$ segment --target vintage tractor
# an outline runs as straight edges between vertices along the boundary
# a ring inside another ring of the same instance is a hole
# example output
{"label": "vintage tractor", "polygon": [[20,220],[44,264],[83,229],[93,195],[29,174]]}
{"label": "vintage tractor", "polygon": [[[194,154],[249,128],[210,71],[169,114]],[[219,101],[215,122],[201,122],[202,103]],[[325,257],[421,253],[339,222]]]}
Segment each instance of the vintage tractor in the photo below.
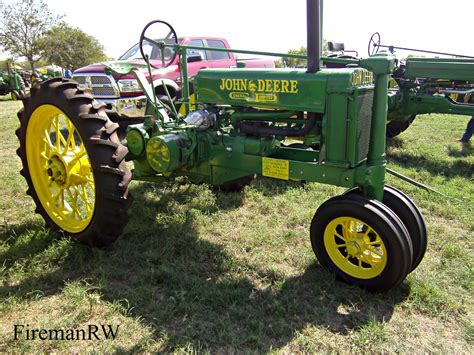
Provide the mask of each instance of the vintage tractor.
{"label": "vintage tractor", "polygon": [[17,100],[21,99],[24,95],[25,86],[23,80],[19,74],[14,70],[9,69],[8,72],[0,72],[0,95],[5,95],[10,94],[13,100]]}
{"label": "vintage tractor", "polygon": [[[388,84],[396,59],[388,52],[357,60],[332,58],[327,60],[352,64],[344,68],[321,68],[321,5],[319,0],[307,0],[308,69],[208,69],[199,71],[193,82],[194,104],[190,102],[190,85],[187,74],[188,50],[206,48],[177,45],[175,30],[163,21],[153,21],[142,31],[141,44],[147,43],[180,57],[183,91],[179,103],[185,114],[181,115],[171,99],[161,102],[147,81],[144,72],[150,69],[150,64],[140,67],[108,62],[109,74],[116,76],[134,73],[148,99],[142,119],[127,127],[125,133],[105,115],[105,105],[94,100],[89,89],[79,87],[75,81],[55,78],[32,87],[30,96],[24,98],[24,109],[19,112],[20,126],[17,132],[20,143],[18,152],[23,165],[21,172],[28,184],[28,193],[34,200],[37,209],[50,227],[92,246],[107,246],[119,237],[127,222],[127,211],[133,201],[127,189],[132,178],[160,183],[184,176],[191,182],[220,186],[225,190],[241,188],[256,174],[276,179],[326,183],[348,188],[347,192],[326,201],[316,211],[310,227],[311,245],[321,265],[333,272],[341,279],[373,291],[386,291],[400,283],[422,260],[427,244],[426,230],[422,215],[410,198],[397,189],[384,185],[386,166],[385,154]],[[147,36],[150,26],[168,25],[167,35],[158,41]],[[286,56],[282,54],[230,50],[234,52]],[[133,173],[127,166],[126,161],[133,162]],[[299,140],[299,144],[288,144],[288,139]]]}
{"label": "vintage tractor", "polygon": [[[375,32],[369,40],[368,51],[369,56],[376,54],[380,48],[386,49],[393,55],[396,49],[440,56],[444,58],[423,58],[409,57],[404,61],[396,60],[389,84],[389,93],[387,123],[386,133],[388,138],[393,138],[407,129],[418,114],[431,113],[444,113],[474,116],[474,76],[473,67],[474,57],[464,55],[381,44],[381,38],[379,33]],[[352,51],[344,51],[344,44],[329,42],[329,49],[336,58],[346,58],[358,60],[352,56]],[[345,67],[352,64],[342,63],[334,63],[328,62],[327,67]]]}

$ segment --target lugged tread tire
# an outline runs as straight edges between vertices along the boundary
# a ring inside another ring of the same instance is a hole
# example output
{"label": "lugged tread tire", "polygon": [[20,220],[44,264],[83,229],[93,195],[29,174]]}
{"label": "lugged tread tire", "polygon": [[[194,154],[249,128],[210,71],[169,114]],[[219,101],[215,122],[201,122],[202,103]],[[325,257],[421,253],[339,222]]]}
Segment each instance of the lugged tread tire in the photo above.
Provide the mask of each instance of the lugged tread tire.
{"label": "lugged tread tire", "polygon": [[[40,84],[36,84],[31,90],[31,94],[23,98],[24,108],[17,113],[21,125],[16,131],[20,144],[17,154],[21,159],[23,167],[20,174],[25,177],[28,187],[27,193],[32,197],[36,206],[36,212],[42,216],[50,228],[62,232],[83,243],[97,247],[102,247],[112,244],[122,233],[124,228],[128,221],[128,210],[132,202],[132,198],[129,193],[128,186],[131,179],[131,173],[125,162],[124,157],[128,150],[121,143],[117,134],[118,125],[114,124],[106,115],[104,106],[95,101],[92,96],[78,88],[77,83],[67,79],[54,78]],[[87,226],[82,230],[76,233],[61,228],[48,213],[48,206],[43,205],[34,185],[28,163],[27,150],[27,128],[34,110],[46,106],[53,106],[62,111],[73,124],[81,139],[89,159],[95,187],[94,208]]]}

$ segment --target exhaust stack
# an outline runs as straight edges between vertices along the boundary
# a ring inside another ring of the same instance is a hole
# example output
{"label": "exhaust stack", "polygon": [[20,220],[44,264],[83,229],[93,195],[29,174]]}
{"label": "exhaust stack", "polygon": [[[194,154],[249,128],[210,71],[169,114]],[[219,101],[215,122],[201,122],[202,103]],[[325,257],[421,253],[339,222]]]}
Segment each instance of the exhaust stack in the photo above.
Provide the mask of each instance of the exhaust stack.
{"label": "exhaust stack", "polygon": [[321,34],[322,30],[322,0],[307,0],[307,73],[315,73],[320,70],[320,66],[321,48],[322,38]]}

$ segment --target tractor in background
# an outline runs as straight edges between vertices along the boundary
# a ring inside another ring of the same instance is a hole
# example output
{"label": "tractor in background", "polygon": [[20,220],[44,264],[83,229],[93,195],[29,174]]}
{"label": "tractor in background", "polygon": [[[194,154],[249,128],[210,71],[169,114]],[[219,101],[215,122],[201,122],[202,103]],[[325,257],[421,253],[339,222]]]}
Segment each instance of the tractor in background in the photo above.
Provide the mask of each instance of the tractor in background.
{"label": "tractor in background", "polygon": [[7,71],[0,71],[0,95],[5,95],[10,94],[13,100],[18,100],[22,98],[25,94],[25,85],[23,80],[20,74],[11,66],[9,62],[7,62]]}
{"label": "tractor in background", "polygon": [[[474,73],[472,69],[472,64],[474,57],[463,55],[381,44],[380,33],[376,32],[370,38],[368,48],[368,55],[373,56],[382,48],[394,55],[396,49],[435,55],[437,58],[409,57],[404,60],[396,60],[389,84],[389,93],[387,123],[387,137],[392,138],[399,135],[409,127],[418,114],[436,113],[456,114],[474,116],[474,92]],[[328,42],[328,49],[332,53],[331,57],[357,60],[357,53],[353,56],[353,51],[344,50],[344,43]],[[327,67],[346,67],[346,63],[333,63],[327,62]]]}

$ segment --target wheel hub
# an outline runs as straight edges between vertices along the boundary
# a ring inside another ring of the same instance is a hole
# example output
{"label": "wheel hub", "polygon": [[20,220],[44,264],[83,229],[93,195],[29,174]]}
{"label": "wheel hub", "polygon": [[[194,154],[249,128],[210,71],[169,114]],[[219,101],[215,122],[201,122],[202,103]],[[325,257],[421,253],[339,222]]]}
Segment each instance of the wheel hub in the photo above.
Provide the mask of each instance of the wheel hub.
{"label": "wheel hub", "polygon": [[350,256],[355,257],[360,254],[361,250],[361,247],[357,241],[352,241],[348,243],[347,247],[347,251]]}
{"label": "wheel hub", "polygon": [[65,185],[67,180],[67,169],[65,164],[60,158],[58,155],[53,155],[48,161],[47,171],[50,181],[52,181],[59,185]]}
{"label": "wheel hub", "polygon": [[64,188],[82,184],[86,182],[86,177],[90,174],[91,170],[90,162],[87,157],[83,157],[77,160],[75,153],[67,154],[53,154],[48,161],[46,172],[49,177],[49,180]]}

